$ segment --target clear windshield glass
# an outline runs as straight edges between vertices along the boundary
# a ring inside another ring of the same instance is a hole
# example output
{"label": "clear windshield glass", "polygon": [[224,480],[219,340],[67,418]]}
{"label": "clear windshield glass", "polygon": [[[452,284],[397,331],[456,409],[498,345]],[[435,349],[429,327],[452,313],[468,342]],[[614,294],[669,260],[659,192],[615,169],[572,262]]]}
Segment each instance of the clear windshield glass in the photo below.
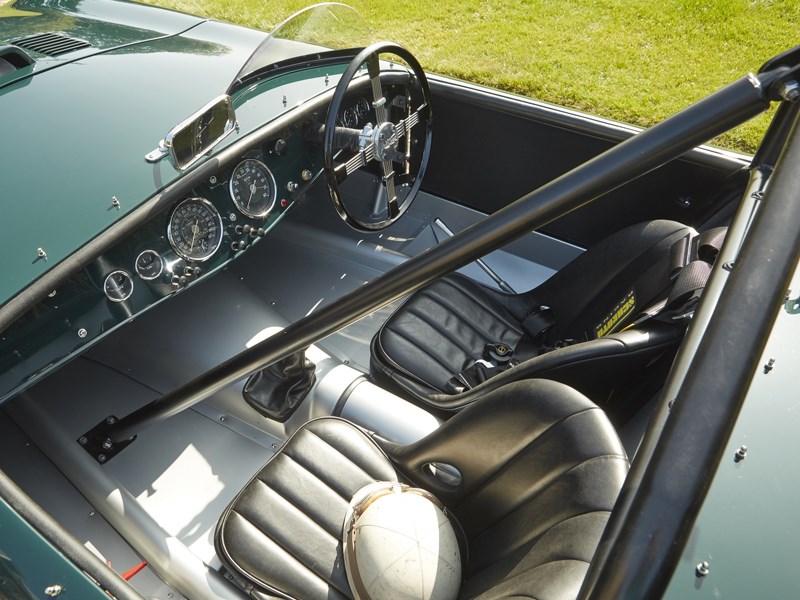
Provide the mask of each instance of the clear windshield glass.
{"label": "clear windshield glass", "polygon": [[275,28],[250,57],[237,75],[236,82],[261,69],[271,67],[286,61],[333,50],[342,50],[365,47],[371,43],[371,33],[364,17],[353,8],[341,3],[324,3],[314,5],[295,13]]}

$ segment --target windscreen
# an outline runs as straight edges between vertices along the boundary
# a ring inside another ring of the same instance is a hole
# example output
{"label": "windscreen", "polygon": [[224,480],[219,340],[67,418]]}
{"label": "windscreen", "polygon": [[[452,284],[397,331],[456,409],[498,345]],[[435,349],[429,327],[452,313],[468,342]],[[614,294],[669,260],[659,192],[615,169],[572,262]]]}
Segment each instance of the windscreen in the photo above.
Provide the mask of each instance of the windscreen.
{"label": "windscreen", "polygon": [[234,83],[260,70],[278,66],[283,62],[304,57],[321,57],[330,50],[342,50],[365,47],[371,43],[371,33],[363,16],[354,9],[342,3],[324,3],[311,6],[292,15],[275,28],[250,57],[236,76]]}

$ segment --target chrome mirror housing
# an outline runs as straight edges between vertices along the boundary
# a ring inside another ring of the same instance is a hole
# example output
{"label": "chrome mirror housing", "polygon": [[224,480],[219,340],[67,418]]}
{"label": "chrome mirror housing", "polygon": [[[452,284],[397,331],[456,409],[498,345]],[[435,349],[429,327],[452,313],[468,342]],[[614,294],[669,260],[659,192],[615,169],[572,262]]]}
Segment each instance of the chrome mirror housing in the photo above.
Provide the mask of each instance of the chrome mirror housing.
{"label": "chrome mirror housing", "polygon": [[229,95],[223,95],[216,98],[168,132],[164,139],[159,142],[158,147],[145,156],[146,162],[156,163],[167,155],[176,169],[181,170],[187,169],[226,137],[236,126],[236,119],[232,101]]}

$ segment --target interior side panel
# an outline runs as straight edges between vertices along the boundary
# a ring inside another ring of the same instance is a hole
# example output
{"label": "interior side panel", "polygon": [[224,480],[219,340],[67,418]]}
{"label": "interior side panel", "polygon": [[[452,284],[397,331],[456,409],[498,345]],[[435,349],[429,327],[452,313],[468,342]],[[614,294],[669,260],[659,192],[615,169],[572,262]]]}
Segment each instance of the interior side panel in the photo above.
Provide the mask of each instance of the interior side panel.
{"label": "interior side panel", "polygon": [[[434,86],[435,126],[430,163],[423,188],[432,193],[486,213],[492,213],[604,151],[630,135],[630,128],[590,118],[580,127],[575,113],[554,116],[539,104],[512,97],[485,93],[476,87],[471,93],[460,89],[457,95],[448,86]],[[695,225],[705,218],[716,195],[731,174],[738,172],[747,162],[733,155],[710,150],[693,152],[691,156],[669,164],[548,225],[542,231],[581,246],[589,246],[624,226],[656,218],[664,218]]]}

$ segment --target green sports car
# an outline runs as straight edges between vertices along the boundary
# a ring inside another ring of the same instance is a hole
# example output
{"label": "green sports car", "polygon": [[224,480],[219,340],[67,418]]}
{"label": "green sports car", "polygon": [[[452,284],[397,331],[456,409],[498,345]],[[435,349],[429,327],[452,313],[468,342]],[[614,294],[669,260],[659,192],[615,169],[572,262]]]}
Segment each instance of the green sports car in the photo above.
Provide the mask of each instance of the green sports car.
{"label": "green sports car", "polygon": [[[800,94],[800,46],[766,61],[762,67],[647,131],[427,72],[407,48],[373,39],[362,16],[342,3],[319,4],[289,17],[271,34],[120,0],[0,0],[0,174],[4,183],[0,291],[0,598],[239,599],[795,597],[797,470],[791,457],[797,430],[798,280],[793,284],[800,251],[800,133],[796,132]],[[752,158],[702,144],[778,104],[761,146]]]}

